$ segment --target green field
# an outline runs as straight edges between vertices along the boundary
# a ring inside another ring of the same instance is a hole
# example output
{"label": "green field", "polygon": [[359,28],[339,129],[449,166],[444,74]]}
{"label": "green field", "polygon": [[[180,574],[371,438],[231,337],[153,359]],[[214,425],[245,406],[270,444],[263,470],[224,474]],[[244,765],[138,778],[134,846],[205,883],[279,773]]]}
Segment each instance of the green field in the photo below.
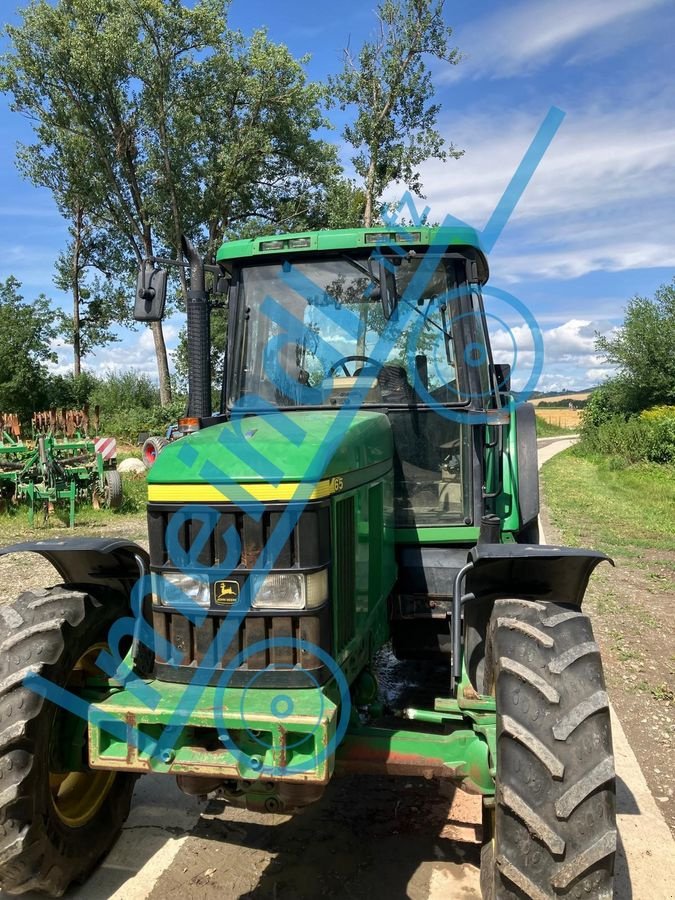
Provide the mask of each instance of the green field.
{"label": "green field", "polygon": [[548,422],[540,416],[536,416],[536,429],[538,437],[547,437],[568,436],[574,432],[568,428],[565,428]]}
{"label": "green field", "polygon": [[544,499],[554,525],[560,529],[565,543],[571,546],[588,546],[604,550],[611,555],[626,556],[643,549],[675,550],[675,471],[672,467],[648,464],[620,467],[611,458],[582,456],[577,448],[571,448],[551,459],[542,469],[542,484]]}

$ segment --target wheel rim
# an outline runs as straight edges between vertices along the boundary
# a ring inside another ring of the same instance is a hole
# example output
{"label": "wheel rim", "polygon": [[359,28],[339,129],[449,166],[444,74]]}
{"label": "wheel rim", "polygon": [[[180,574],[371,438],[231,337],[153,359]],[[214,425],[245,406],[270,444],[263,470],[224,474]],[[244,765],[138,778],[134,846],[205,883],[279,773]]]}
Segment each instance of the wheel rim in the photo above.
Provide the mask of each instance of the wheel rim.
{"label": "wheel rim", "polygon": [[148,446],[145,450],[145,457],[148,462],[154,463],[156,456],[156,451],[154,446]]}
{"label": "wheel rim", "polygon": [[[89,822],[97,814],[107,797],[117,776],[116,772],[102,771],[76,771],[56,772],[49,770],[49,783],[52,805],[60,821],[67,826],[73,828],[81,827]],[[89,675],[102,674],[94,662],[100,652],[108,649],[106,643],[97,643],[89,648],[77,661],[65,685],[67,690],[75,681],[80,682]],[[84,740],[87,735],[86,727],[83,732]]]}
{"label": "wheel rim", "polygon": [[64,774],[50,773],[50,787],[54,808],[60,820],[66,825],[72,828],[81,827],[91,820],[100,809],[108,794],[116,777],[116,773],[103,771],[95,773],[72,772]]}

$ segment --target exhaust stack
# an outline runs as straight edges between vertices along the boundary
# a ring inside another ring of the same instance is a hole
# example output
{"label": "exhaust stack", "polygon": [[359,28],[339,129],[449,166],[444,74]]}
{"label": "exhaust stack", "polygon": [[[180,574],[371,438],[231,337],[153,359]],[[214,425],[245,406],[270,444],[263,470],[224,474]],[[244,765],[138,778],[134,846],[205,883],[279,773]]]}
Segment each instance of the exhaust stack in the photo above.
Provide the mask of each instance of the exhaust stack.
{"label": "exhaust stack", "polygon": [[188,416],[198,418],[208,417],[212,414],[211,391],[210,342],[210,319],[209,298],[205,288],[205,273],[203,261],[189,239],[183,235],[182,240],[183,252],[190,265],[190,289],[187,295],[187,323],[189,395]]}

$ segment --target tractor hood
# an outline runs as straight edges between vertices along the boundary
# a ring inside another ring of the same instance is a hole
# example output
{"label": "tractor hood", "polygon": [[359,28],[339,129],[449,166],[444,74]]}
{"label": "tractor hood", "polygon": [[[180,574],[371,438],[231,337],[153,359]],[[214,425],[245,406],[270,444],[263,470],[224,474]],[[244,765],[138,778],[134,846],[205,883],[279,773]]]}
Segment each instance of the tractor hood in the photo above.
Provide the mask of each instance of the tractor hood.
{"label": "tractor hood", "polygon": [[386,414],[342,409],[337,411],[302,411],[245,417],[207,428],[178,440],[163,449],[148,475],[149,499],[168,501],[186,499],[186,495],[178,490],[175,497],[163,486],[201,485],[210,487],[208,499],[218,499],[210,494],[221,485],[266,485],[268,492],[280,491],[278,499],[290,499],[288,484],[314,484],[319,491],[313,490],[311,496],[326,496],[334,491],[326,487],[334,479],[345,478],[350,482],[357,472],[375,467],[387,470],[392,466],[392,434]]}

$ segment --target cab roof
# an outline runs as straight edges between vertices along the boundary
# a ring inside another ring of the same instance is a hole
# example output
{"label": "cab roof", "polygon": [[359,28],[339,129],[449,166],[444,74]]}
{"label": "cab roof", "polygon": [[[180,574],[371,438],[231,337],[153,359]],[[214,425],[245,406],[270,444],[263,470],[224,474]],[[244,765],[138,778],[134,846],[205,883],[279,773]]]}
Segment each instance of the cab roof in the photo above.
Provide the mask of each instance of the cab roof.
{"label": "cab roof", "polygon": [[476,260],[479,281],[484,284],[488,278],[488,263],[477,232],[474,228],[457,226],[389,228],[381,226],[373,228],[359,228],[313,231],[273,235],[264,235],[249,239],[236,240],[223,243],[217,253],[217,262],[226,263],[260,257],[322,251],[374,250],[378,247],[394,244],[420,250],[435,247],[440,253],[452,248]]}

